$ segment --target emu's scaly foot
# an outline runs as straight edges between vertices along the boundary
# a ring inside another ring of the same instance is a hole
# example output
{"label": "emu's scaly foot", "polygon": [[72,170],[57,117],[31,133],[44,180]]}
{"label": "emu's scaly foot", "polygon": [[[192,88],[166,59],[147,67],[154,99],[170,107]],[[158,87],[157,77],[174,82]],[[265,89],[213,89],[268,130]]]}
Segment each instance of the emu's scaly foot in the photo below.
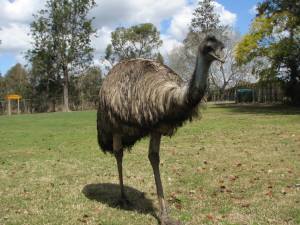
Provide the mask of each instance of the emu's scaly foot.
{"label": "emu's scaly foot", "polygon": [[183,223],[179,222],[181,221],[175,220],[166,215],[162,215],[161,217],[160,215],[161,225],[183,225]]}

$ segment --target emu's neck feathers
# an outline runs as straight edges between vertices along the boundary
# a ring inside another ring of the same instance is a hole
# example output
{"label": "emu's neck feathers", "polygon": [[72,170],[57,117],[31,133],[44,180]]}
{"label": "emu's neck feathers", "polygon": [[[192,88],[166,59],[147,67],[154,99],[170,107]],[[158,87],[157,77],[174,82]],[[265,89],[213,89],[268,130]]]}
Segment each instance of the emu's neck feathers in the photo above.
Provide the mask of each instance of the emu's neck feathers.
{"label": "emu's neck feathers", "polygon": [[187,95],[186,97],[189,103],[194,104],[200,102],[204,95],[206,90],[209,71],[209,70],[211,63],[206,58],[201,55],[198,55],[194,72],[189,84]]}
{"label": "emu's neck feathers", "polygon": [[[199,54],[197,58],[195,69],[194,73],[189,83],[183,84],[181,86],[177,83],[172,81],[168,82],[164,82],[161,86],[159,84],[155,85],[156,89],[153,96],[156,100],[156,106],[160,106],[157,110],[164,114],[170,115],[191,110],[200,102],[204,95],[206,90],[209,70],[211,63],[210,61],[206,59],[203,55]],[[151,102],[155,102],[154,98]]]}
{"label": "emu's neck feathers", "polygon": [[201,54],[197,57],[195,69],[191,79],[189,83],[182,87],[174,91],[174,98],[177,98],[177,102],[184,107],[191,106],[195,106],[200,102],[204,95],[206,90],[209,71],[209,69],[211,64],[212,63],[207,60]]}

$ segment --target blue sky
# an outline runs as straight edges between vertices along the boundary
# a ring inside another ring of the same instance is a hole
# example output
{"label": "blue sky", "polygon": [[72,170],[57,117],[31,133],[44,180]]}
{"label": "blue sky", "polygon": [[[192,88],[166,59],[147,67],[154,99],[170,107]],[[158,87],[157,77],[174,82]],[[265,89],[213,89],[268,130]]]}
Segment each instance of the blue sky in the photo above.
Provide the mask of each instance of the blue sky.
{"label": "blue sky", "polygon": [[237,21],[236,26],[237,30],[243,34],[247,33],[250,24],[255,15],[252,12],[253,6],[262,1],[254,0],[218,0],[218,2],[225,6],[225,8],[234,13],[237,14]]}
{"label": "blue sky", "polygon": [[[99,59],[103,53],[106,45],[110,42],[110,32],[114,30],[116,26],[136,24],[140,22],[152,22],[161,29],[162,38],[164,42],[162,52],[165,54],[182,41],[188,26],[186,25],[190,19],[193,8],[196,4],[197,0],[174,0],[171,2],[168,0],[160,0],[161,3],[156,4],[157,8],[151,3],[155,0],[129,0],[125,1],[119,0],[98,0],[98,7],[93,13],[96,18],[95,25],[98,30],[98,34],[99,38],[94,40],[94,46],[96,49],[95,58]],[[23,54],[30,46],[30,38],[28,37],[29,29],[29,25],[33,15],[38,9],[42,8],[45,0],[0,0],[0,27],[3,29],[0,32],[0,40],[2,40],[0,47],[0,72],[3,76],[10,67],[19,62],[24,63]],[[245,34],[249,28],[254,15],[250,10],[260,1],[256,0],[217,0],[218,8],[221,18],[225,23],[233,25],[241,34]]]}

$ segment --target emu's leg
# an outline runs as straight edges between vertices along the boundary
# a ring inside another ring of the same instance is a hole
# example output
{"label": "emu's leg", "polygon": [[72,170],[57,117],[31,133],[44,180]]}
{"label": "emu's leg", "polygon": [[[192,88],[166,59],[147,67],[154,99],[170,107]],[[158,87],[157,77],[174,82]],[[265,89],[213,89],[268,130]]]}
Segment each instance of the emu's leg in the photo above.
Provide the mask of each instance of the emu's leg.
{"label": "emu's leg", "polygon": [[160,206],[160,215],[161,225],[177,225],[182,224],[178,221],[173,220],[168,217],[168,215],[166,205],[164,198],[163,186],[162,185],[160,174],[159,166],[160,158],[159,154],[160,146],[161,134],[157,133],[152,133],[150,139],[149,152],[148,157],[150,161],[151,165],[153,169],[156,186],[159,204]]}
{"label": "emu's leg", "polygon": [[114,153],[117,163],[119,177],[120,191],[121,197],[118,203],[121,205],[119,206],[125,207],[129,205],[129,202],[125,194],[123,182],[122,163],[123,155],[123,151],[122,140],[120,135],[114,135],[113,138],[113,149]]}

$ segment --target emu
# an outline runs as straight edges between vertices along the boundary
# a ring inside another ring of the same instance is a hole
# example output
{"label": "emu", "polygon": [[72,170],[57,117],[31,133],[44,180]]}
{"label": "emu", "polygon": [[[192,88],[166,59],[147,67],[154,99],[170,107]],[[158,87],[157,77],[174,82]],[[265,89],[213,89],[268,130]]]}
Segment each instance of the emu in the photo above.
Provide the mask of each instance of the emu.
{"label": "emu", "polygon": [[146,136],[150,136],[150,141],[148,157],[152,166],[154,175],[160,210],[159,218],[162,225],[173,225],[181,223],[172,219],[168,216],[160,174],[159,166],[160,156],[159,157],[161,135],[172,136],[178,127],[182,126],[184,122],[197,116],[197,109],[206,91],[209,69],[214,60],[222,61],[220,54],[224,47],[223,43],[218,40],[213,36],[207,36],[199,46],[195,69],[190,82],[184,82],[179,75],[166,66],[155,61],[144,59],[132,59],[122,61],[113,67],[107,76],[103,83],[99,93],[99,106],[97,117],[98,143],[103,151],[113,154],[116,158],[119,177],[120,191],[121,195],[120,204],[129,204],[124,189],[123,182],[122,165],[123,151],[132,147],[137,141]]}

